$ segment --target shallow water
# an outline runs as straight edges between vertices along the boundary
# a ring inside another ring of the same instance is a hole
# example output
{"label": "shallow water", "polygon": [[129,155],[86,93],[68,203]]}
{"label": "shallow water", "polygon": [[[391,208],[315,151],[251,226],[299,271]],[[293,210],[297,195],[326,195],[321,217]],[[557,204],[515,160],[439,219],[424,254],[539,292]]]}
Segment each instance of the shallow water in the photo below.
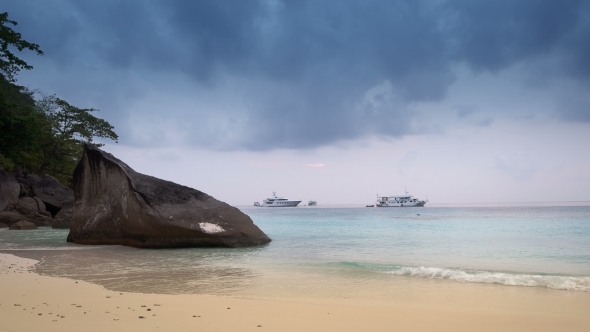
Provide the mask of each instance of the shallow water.
{"label": "shallow water", "polygon": [[113,290],[158,293],[194,293],[251,296],[263,294],[269,297],[298,295],[308,297],[356,296],[364,291],[404,287],[406,282],[419,282],[436,279],[447,279],[453,282],[530,286],[578,291],[590,291],[590,207],[538,207],[489,207],[367,208],[349,207],[327,208],[241,208],[273,241],[267,246],[239,249],[203,248],[154,250],[112,246],[85,246],[66,243],[67,230],[40,229],[33,231],[0,231],[0,251],[40,260],[36,272],[54,276],[63,276],[94,282]]}

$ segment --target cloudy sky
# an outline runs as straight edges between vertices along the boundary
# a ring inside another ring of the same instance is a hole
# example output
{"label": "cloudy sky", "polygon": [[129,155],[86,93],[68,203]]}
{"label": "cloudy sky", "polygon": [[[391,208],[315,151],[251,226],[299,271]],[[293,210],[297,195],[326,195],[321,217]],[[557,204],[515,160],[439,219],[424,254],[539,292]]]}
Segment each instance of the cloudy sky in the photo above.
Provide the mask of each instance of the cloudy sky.
{"label": "cloudy sky", "polygon": [[590,1],[520,0],[403,0],[373,1],[325,0],[155,1],[3,0],[0,12],[7,11],[26,40],[39,44],[46,55],[21,54],[35,69],[19,75],[19,84],[54,94],[80,107],[101,109],[99,115],[113,124],[121,139],[117,145],[108,141],[104,148],[141,172],[195,187],[231,204],[246,205],[269,196],[272,191],[291,198],[314,199],[321,204],[365,204],[374,201],[375,195],[401,194],[406,187],[410,193],[437,203],[590,201]]}

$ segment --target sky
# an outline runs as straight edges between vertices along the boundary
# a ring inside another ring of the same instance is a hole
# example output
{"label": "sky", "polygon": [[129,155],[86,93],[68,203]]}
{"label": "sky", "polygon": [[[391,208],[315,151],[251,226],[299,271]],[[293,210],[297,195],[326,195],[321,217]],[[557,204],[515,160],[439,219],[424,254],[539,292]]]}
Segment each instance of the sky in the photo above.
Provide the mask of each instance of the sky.
{"label": "sky", "polygon": [[7,11],[25,40],[39,44],[45,55],[19,54],[35,69],[19,73],[18,83],[57,96],[79,107],[100,109],[98,115],[113,124],[120,142],[105,141],[105,149],[138,171],[195,188],[234,205],[249,205],[270,196],[273,191],[292,199],[315,200],[320,204],[370,204],[377,195],[399,195],[405,191],[434,203],[539,202],[590,201],[590,1],[566,0],[443,0],[335,1],[329,0],[155,1],[3,0],[0,12]]}

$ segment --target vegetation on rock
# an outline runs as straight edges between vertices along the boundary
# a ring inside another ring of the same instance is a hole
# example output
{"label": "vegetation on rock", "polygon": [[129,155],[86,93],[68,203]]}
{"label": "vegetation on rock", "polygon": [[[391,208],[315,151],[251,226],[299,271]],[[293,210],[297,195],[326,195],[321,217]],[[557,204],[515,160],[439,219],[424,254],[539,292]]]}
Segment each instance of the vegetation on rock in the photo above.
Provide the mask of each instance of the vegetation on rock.
{"label": "vegetation on rock", "polygon": [[10,171],[15,167],[19,167],[27,173],[48,174],[58,179],[62,184],[71,185],[73,171],[82,154],[84,142],[92,142],[94,138],[105,138],[117,141],[118,137],[113,126],[106,121],[92,115],[99,110],[79,108],[54,95],[45,95],[41,92],[17,85],[15,77],[20,70],[29,70],[34,68],[16,55],[16,51],[30,50],[42,56],[39,45],[24,40],[20,34],[11,28],[18,23],[8,19],[8,13],[0,13],[0,167]]}

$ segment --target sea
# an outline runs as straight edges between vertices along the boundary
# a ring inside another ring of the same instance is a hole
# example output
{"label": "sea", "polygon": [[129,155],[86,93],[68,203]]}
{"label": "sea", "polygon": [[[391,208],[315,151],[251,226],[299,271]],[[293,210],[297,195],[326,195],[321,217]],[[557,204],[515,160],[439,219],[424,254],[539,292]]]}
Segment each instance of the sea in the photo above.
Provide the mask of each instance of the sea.
{"label": "sea", "polygon": [[240,207],[272,240],[271,244],[250,248],[139,249],[121,246],[91,246],[66,243],[67,230],[45,228],[29,231],[0,230],[0,252],[40,260],[34,269],[39,274],[88,281],[116,291],[166,294],[204,294],[242,297],[326,299],[335,298],[362,298],[366,293],[394,296],[396,292],[411,284],[428,283],[462,285],[487,284],[496,287],[523,287],[559,290],[565,292],[590,292],[590,206],[545,206],[451,206],[415,208],[372,208],[348,205],[286,208]]}

